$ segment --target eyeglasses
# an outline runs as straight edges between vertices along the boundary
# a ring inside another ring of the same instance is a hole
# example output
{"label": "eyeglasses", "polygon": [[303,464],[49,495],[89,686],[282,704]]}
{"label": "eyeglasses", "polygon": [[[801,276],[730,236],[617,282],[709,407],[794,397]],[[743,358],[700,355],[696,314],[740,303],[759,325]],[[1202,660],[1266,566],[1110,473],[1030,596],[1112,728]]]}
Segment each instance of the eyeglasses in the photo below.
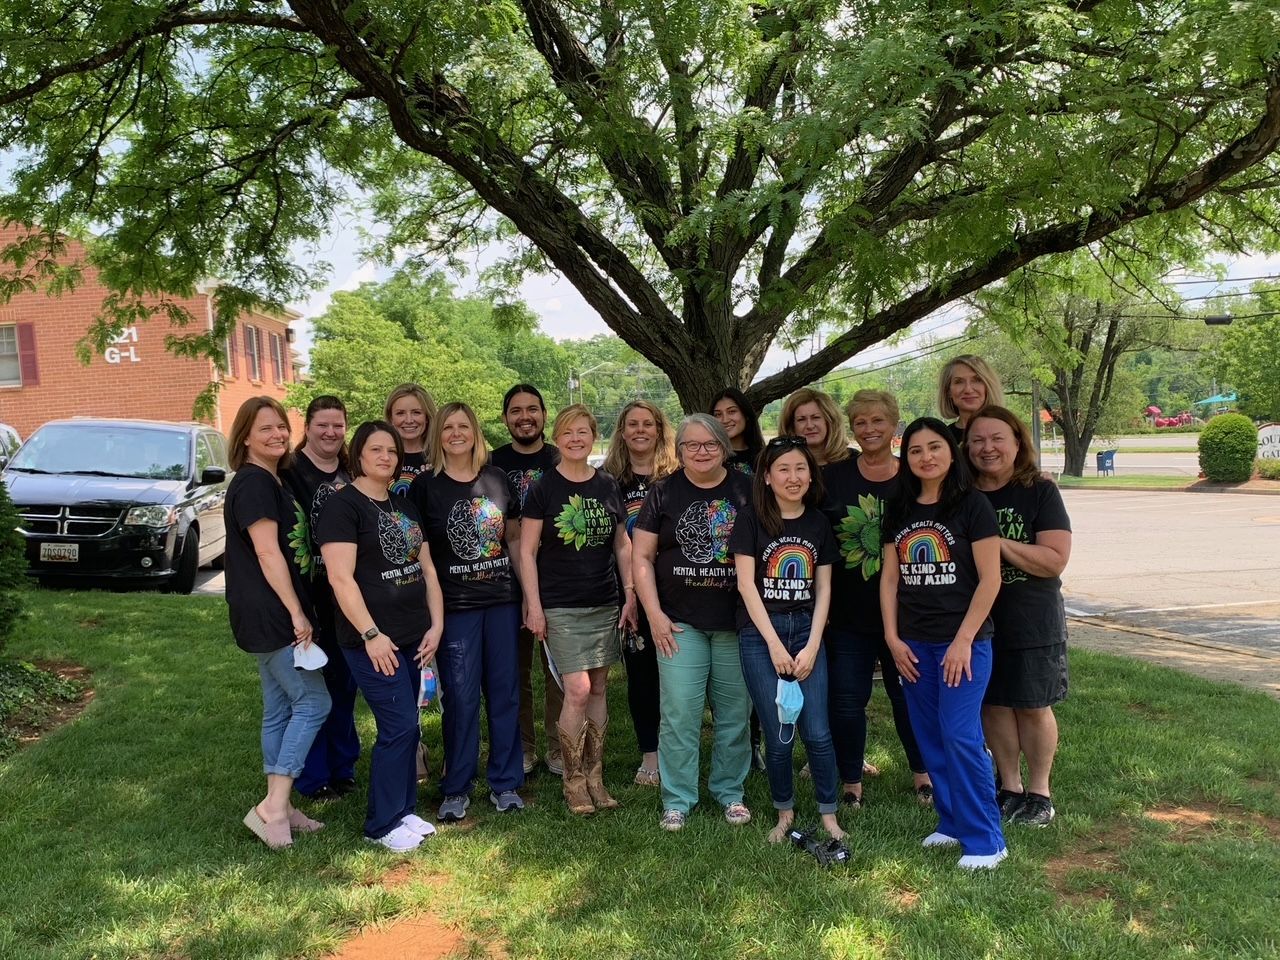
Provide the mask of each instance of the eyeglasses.
{"label": "eyeglasses", "polygon": [[695,453],[699,451],[703,451],[714,454],[721,450],[721,445],[719,441],[715,440],[705,442],[691,441],[685,441],[681,443],[681,449],[687,453]]}
{"label": "eyeglasses", "polygon": [[785,435],[772,438],[766,445],[767,449],[789,448],[800,449],[804,449],[807,445],[807,441],[802,437]]}

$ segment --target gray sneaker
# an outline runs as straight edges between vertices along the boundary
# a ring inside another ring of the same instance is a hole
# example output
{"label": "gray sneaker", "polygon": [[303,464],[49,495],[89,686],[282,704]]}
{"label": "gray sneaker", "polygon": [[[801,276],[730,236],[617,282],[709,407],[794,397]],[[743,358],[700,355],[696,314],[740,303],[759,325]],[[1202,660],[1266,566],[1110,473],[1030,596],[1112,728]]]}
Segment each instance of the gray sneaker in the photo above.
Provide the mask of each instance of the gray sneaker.
{"label": "gray sneaker", "polygon": [[499,812],[503,813],[524,810],[525,804],[516,791],[508,790],[499,793],[495,792],[490,792],[490,800]]}
{"label": "gray sneaker", "polygon": [[465,795],[446,796],[439,808],[438,819],[445,822],[457,822],[463,820],[470,803],[470,797]]}

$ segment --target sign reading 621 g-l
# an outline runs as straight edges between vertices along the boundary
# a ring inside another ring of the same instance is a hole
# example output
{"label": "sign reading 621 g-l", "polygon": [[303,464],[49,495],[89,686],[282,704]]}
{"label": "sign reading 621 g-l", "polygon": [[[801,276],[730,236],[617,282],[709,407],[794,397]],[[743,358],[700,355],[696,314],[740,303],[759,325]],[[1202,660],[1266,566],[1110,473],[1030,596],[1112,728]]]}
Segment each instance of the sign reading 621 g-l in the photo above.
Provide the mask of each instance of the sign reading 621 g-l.
{"label": "sign reading 621 g-l", "polygon": [[104,359],[110,364],[119,364],[126,360],[133,363],[140,362],[142,358],[138,352],[138,331],[136,326],[130,326],[123,329],[119,335],[113,339],[112,344],[104,352]]}

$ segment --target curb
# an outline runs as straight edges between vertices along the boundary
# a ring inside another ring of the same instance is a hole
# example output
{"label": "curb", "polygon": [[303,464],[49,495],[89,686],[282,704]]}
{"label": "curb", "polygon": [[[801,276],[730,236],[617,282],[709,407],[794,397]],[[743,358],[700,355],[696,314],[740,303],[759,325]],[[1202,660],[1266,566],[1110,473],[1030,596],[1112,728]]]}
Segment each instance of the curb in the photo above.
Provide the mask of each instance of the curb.
{"label": "curb", "polygon": [[1254,648],[1243,647],[1211,640],[1194,635],[1179,634],[1155,628],[1140,627],[1114,623],[1101,618],[1091,617],[1068,616],[1068,622],[1074,622],[1082,625],[1115,632],[1134,634],[1170,642],[1233,654],[1271,662],[1280,662],[1280,656],[1269,654]]}
{"label": "curb", "polygon": [[1058,489],[1071,491],[1126,492],[1194,493],[1219,493],[1264,496],[1280,496],[1280,489],[1245,489],[1225,485],[1221,486],[1189,485],[1185,487],[1129,486],[1110,486],[1094,484],[1084,485],[1060,485]]}

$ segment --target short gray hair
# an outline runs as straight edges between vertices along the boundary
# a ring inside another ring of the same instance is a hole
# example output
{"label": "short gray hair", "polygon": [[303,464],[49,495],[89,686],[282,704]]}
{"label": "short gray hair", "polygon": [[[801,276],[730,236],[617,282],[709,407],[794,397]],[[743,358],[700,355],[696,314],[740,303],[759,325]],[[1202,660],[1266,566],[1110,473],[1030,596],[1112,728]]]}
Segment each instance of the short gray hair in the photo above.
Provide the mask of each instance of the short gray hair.
{"label": "short gray hair", "polygon": [[699,426],[709,432],[720,445],[722,454],[722,464],[732,456],[731,442],[725,429],[712,415],[704,413],[693,413],[684,417],[677,428],[675,440],[678,459],[683,467],[683,446],[684,438],[688,428],[692,426]]}

